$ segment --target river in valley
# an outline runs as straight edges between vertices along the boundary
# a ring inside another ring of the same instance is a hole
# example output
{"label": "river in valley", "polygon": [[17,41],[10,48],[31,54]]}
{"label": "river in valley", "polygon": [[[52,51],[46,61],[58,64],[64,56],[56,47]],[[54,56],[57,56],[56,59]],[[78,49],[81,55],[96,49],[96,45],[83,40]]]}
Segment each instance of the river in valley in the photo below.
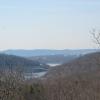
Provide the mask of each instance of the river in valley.
{"label": "river in valley", "polygon": [[[43,71],[41,72],[28,73],[25,73],[25,78],[27,79],[36,78],[40,78],[45,75],[48,71]],[[60,63],[47,63],[47,65],[50,65],[48,66],[53,67],[61,65]]]}

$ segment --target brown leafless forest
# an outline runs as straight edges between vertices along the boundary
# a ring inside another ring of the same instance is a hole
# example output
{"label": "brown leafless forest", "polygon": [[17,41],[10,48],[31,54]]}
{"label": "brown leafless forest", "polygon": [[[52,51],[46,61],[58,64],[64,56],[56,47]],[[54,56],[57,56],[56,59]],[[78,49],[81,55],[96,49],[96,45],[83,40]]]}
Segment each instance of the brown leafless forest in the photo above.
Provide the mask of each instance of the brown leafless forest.
{"label": "brown leafless forest", "polygon": [[66,77],[67,76],[61,75],[56,75],[56,77],[41,79],[35,79],[35,78],[31,80],[25,80],[21,74],[16,72],[0,72],[0,100],[100,100],[100,71],[94,71],[94,72],[78,74]]}

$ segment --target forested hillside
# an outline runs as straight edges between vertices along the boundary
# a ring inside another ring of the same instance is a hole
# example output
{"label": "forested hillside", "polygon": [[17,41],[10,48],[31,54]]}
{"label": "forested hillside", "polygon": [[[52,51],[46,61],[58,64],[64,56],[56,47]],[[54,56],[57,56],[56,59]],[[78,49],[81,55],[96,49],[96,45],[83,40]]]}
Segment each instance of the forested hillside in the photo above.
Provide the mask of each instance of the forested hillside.
{"label": "forested hillside", "polygon": [[49,72],[47,76],[41,79],[36,79],[34,78],[30,80],[24,80],[23,77],[20,76],[22,75],[15,72],[10,73],[0,72],[0,99],[3,100],[100,100],[100,60],[100,53],[95,53],[93,54],[86,55],[82,57],[72,61],[71,62],[61,66],[54,68]]}
{"label": "forested hillside", "polygon": [[100,69],[100,52],[98,52],[96,53],[88,54],[78,58],[74,59],[74,60],[60,66],[59,66],[52,68],[51,69],[47,74],[47,76],[51,76],[54,77],[57,73],[58,75],[63,74],[64,76],[64,73],[67,77],[67,75],[71,75],[83,73],[89,73],[95,71],[99,71]]}
{"label": "forested hillside", "polygon": [[45,64],[40,64],[38,61],[34,60],[33,61],[25,58],[11,55],[0,54],[0,69],[3,70],[13,69],[11,70],[15,69],[19,69],[23,71],[35,71],[37,68],[39,71],[39,68],[49,69],[48,68]]}

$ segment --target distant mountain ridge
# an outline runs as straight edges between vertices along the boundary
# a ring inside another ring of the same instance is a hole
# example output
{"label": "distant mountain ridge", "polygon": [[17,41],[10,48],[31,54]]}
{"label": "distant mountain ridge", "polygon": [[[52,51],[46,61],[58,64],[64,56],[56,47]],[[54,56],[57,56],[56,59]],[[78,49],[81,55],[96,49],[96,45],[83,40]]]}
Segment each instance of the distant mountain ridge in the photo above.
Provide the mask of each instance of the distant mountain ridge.
{"label": "distant mountain ridge", "polygon": [[42,63],[51,64],[63,64],[77,58],[79,56],[73,55],[67,55],[69,56],[65,55],[67,56],[61,55],[50,55],[46,56],[37,56],[33,57],[35,56],[27,58],[31,60],[36,60]]}
{"label": "distant mountain ridge", "polygon": [[68,49],[62,50],[56,50],[42,49],[28,50],[23,50],[17,49],[19,50],[8,50],[2,51],[0,52],[6,54],[10,55],[14,55],[24,57],[40,56],[56,55],[62,55],[66,56],[71,55],[79,55],[77,56],[82,55],[95,52],[99,50],[95,49],[86,49],[72,50]]}

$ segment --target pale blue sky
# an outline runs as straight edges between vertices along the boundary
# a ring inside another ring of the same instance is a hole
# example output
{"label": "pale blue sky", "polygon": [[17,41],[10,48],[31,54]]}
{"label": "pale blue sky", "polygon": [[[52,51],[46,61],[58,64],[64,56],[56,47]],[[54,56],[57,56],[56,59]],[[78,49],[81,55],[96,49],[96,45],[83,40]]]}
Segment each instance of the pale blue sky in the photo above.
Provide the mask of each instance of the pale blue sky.
{"label": "pale blue sky", "polygon": [[50,49],[66,49],[89,48],[93,48],[96,46],[92,43],[89,32],[93,28],[100,30],[100,0],[0,0],[0,49],[45,49],[43,48]]}

